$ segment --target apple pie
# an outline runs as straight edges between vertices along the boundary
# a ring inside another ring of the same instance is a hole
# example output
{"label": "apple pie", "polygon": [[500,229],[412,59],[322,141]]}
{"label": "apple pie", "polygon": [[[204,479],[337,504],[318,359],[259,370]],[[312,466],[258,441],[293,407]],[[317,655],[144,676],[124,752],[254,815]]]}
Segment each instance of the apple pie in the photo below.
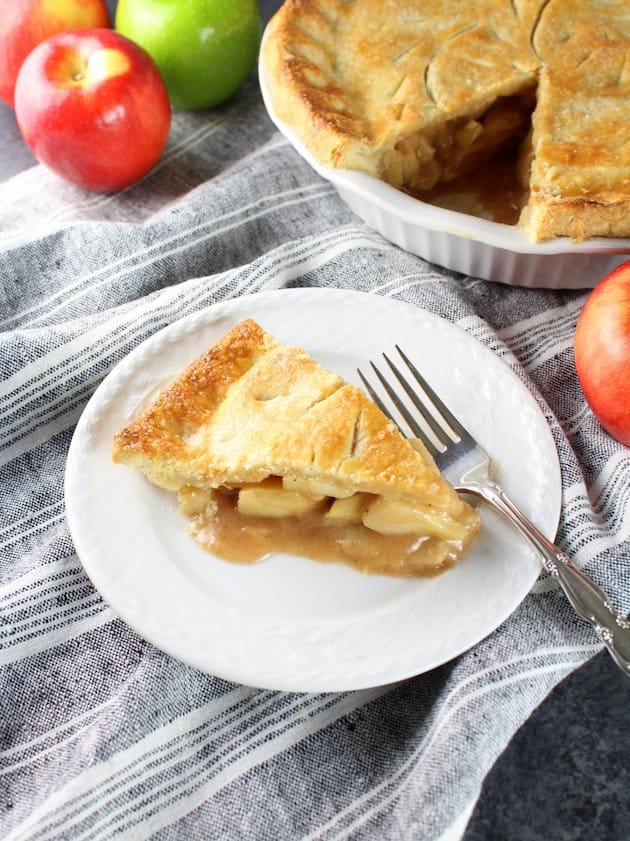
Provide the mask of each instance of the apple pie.
{"label": "apple pie", "polygon": [[534,241],[565,235],[579,241],[593,236],[630,237],[630,17],[627,0],[446,0],[437,3],[427,0],[287,0],[268,24],[262,52],[262,64],[274,110],[322,164],[366,172],[429,202],[446,185],[464,180],[483,167],[488,174],[486,189],[503,182],[495,177],[492,164],[508,157],[519,192],[517,221]]}
{"label": "apple pie", "polygon": [[440,473],[428,451],[419,442],[407,440],[363,391],[318,364],[302,348],[280,344],[250,318],[240,323],[176,377],[142,413],[114,436],[113,460],[139,469],[151,482],[178,493],[179,505],[196,540],[215,555],[237,562],[253,562],[273,552],[286,552],[325,561],[345,562],[365,572],[412,576],[433,575],[460,560],[479,528],[479,514],[459,496]]}

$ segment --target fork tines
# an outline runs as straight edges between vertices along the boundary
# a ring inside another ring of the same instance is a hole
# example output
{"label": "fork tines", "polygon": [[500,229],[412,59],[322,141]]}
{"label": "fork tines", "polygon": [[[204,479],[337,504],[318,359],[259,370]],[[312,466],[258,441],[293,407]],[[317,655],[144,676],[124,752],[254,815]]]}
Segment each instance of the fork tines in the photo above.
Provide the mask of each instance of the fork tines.
{"label": "fork tines", "polygon": [[[430,436],[374,363],[370,361],[370,366],[396,409],[407,425],[414,436],[420,439],[434,456],[450,444],[459,440],[467,435],[466,431],[431,387],[399,346],[395,345],[396,349],[422,391],[426,400],[421,399],[416,387],[412,386],[387,355],[383,352],[383,357],[415,408],[431,432]],[[358,374],[370,397],[388,417],[397,422],[391,411],[379,397],[359,369]],[[441,423],[436,419],[436,415],[441,416]]]}

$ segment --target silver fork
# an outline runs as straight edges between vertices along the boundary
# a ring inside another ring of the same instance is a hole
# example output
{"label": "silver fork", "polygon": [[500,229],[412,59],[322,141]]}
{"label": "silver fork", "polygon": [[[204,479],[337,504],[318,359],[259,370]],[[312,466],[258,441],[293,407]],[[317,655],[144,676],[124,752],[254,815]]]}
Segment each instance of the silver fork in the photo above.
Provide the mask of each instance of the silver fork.
{"label": "silver fork", "polygon": [[[616,612],[601,589],[573,564],[568,555],[550,541],[520,510],[492,478],[490,457],[447,407],[400,348],[396,344],[396,349],[410,372],[429,402],[423,401],[418,391],[384,353],[384,359],[411,402],[433,434],[439,446],[432,441],[393,386],[374,363],[369,363],[389,398],[409,427],[413,435],[421,440],[432,454],[439,468],[457,490],[480,497],[506,518],[532,545],[540,555],[543,566],[560,584],[572,606],[581,617],[590,623],[616,663],[626,675],[630,677],[630,621]],[[400,426],[394,416],[359,369],[358,373],[369,395],[385,414]]]}

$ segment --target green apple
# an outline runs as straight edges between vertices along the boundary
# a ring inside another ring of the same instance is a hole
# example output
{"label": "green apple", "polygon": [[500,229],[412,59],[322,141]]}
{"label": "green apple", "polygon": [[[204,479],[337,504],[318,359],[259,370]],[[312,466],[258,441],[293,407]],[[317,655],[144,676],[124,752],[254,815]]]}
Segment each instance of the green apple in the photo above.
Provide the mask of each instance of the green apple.
{"label": "green apple", "polygon": [[193,110],[217,106],[237,92],[248,76],[256,61],[261,33],[261,18],[257,0],[119,0],[115,17],[115,29],[141,46],[149,53],[157,65],[165,82],[172,106]]}

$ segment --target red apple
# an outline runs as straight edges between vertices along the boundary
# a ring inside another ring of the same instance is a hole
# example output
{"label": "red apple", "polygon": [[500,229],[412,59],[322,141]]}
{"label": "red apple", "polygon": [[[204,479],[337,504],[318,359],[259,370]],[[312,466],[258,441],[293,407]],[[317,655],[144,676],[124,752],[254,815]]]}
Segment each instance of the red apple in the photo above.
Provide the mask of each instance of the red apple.
{"label": "red apple", "polygon": [[23,138],[36,158],[63,177],[85,188],[96,191],[113,191],[129,185],[147,173],[161,156],[169,133],[171,113],[167,91],[156,65],[146,52],[132,41],[110,29],[83,29],[57,34],[38,45],[29,55],[20,69],[15,90],[15,107],[17,123]]}
{"label": "red apple", "polygon": [[589,295],[578,319],[574,340],[575,361],[578,377],[587,401],[604,428],[617,440],[630,447],[630,260],[620,265],[606,276]]}
{"label": "red apple", "polygon": [[0,23],[0,96],[9,106],[14,107],[14,86],[21,64],[34,47],[42,41],[56,33],[78,28],[98,28],[110,26],[110,17],[105,0],[8,0],[2,4]]}

